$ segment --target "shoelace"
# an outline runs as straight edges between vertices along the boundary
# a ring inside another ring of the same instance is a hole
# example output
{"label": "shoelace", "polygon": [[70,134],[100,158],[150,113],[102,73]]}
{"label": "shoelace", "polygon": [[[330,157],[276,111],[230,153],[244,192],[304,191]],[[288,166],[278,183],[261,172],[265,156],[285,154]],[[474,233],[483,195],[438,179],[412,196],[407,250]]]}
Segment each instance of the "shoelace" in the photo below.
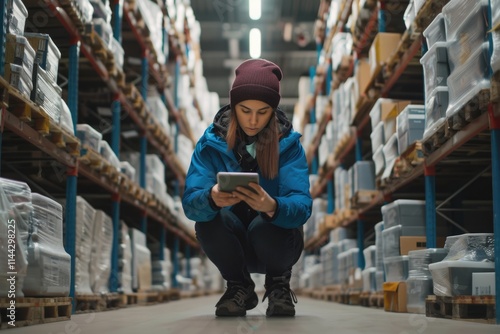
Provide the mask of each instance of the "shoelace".
{"label": "shoelace", "polygon": [[293,302],[293,303],[297,304],[298,302],[297,298],[294,292],[289,288],[285,286],[279,286],[279,287],[272,289],[274,288],[270,288],[268,291],[267,289],[263,297],[262,302],[273,292],[279,289],[280,290],[285,293],[283,295],[289,294],[290,295]]}
{"label": "shoelace", "polygon": [[234,285],[229,287],[228,287],[225,293],[225,297],[227,296],[227,298],[223,298],[224,299],[234,299],[238,305],[242,306],[244,304],[245,300],[245,296],[246,294],[243,288],[239,286]]}

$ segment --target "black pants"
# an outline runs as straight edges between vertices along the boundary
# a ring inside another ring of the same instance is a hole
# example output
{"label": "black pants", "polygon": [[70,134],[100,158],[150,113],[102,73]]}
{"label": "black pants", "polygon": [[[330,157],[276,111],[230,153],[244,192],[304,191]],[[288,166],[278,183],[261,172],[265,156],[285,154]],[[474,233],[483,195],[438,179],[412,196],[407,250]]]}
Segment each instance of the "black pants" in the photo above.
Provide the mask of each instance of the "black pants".
{"label": "black pants", "polygon": [[220,271],[223,278],[228,281],[244,281],[249,273],[261,273],[273,277],[281,276],[291,271],[292,266],[298,261],[304,246],[302,232],[298,229],[284,229],[276,226],[258,216],[246,224],[232,212],[223,209],[212,221],[195,223],[196,235],[204,252]]}

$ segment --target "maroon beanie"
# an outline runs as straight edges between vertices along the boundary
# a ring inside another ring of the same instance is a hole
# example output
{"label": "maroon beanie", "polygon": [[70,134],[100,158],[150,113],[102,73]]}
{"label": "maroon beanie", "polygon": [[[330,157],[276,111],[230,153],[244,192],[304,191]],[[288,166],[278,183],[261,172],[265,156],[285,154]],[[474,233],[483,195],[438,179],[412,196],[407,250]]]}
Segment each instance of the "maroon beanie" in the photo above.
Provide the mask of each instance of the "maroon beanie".
{"label": "maroon beanie", "polygon": [[236,76],[230,92],[230,103],[232,110],[239,103],[246,100],[257,100],[262,101],[268,104],[274,109],[278,106],[280,99],[280,81],[282,77],[282,71],[277,65],[272,62],[262,59],[252,59],[244,62],[237,67],[235,71]]}

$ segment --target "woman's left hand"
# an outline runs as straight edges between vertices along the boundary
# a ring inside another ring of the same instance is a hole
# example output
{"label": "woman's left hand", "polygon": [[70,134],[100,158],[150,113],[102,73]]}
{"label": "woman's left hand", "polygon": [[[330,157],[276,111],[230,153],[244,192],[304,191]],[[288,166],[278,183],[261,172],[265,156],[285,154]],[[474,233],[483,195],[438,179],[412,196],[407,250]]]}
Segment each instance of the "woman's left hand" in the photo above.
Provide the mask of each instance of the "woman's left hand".
{"label": "woman's left hand", "polygon": [[277,205],[275,200],[259,185],[257,183],[251,182],[248,186],[253,189],[253,191],[247,188],[243,187],[237,187],[235,191],[231,193],[236,196],[236,197],[244,201],[253,209],[257,211],[263,212],[267,214],[272,218]]}

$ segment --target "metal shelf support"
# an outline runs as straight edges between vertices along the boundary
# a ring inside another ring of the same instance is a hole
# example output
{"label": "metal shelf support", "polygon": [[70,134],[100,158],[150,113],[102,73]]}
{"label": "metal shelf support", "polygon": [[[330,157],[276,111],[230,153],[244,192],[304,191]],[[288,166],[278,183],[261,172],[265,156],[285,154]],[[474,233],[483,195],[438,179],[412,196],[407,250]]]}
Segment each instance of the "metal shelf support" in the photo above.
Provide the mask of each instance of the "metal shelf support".
{"label": "metal shelf support", "polygon": [[333,179],[328,181],[327,186],[328,201],[327,212],[329,214],[333,214],[335,211],[335,192],[334,181]]}
{"label": "metal shelf support", "polygon": [[121,199],[119,194],[112,194],[112,211],[113,233],[112,245],[111,264],[111,271],[109,281],[109,288],[110,292],[117,292],[119,287],[118,257],[119,253],[119,237],[121,229],[120,222],[120,203]]}
{"label": "metal shelf support", "polygon": [[[498,255],[500,248],[500,112],[499,112],[500,108],[498,104],[490,105],[488,112],[489,113],[491,137],[492,171],[492,179],[493,193],[492,197],[493,203],[493,218],[495,242],[495,251]],[[496,255],[495,258],[495,279],[496,291],[500,290],[500,256]],[[500,324],[500,304],[500,293],[497,292],[495,300],[497,305],[496,310],[496,323]],[[495,111],[499,114],[495,115]]]}
{"label": "metal shelf support", "polygon": [[358,266],[360,269],[364,269],[365,265],[365,261],[363,252],[364,248],[364,231],[365,225],[363,220],[358,219],[357,222],[357,243],[359,251],[358,254]]}
{"label": "metal shelf support", "polygon": [[65,220],[65,250],[71,256],[70,271],[70,293],[69,295],[72,299],[72,313],[76,312],[75,289],[76,254],[76,207],[77,185],[77,178],[78,172],[76,168],[68,168],[67,172],[66,187],[66,206],[65,211],[66,215]]}
{"label": "metal shelf support", "polygon": [[121,36],[123,17],[123,0],[114,0],[113,7],[113,19],[114,17],[113,26],[113,35],[116,40],[121,43]]}
{"label": "metal shelf support", "polygon": [[172,256],[173,269],[172,276],[172,285],[175,289],[176,288],[178,287],[177,276],[179,269],[179,261],[178,257],[179,249],[179,237],[175,235]]}
{"label": "metal shelf support", "polygon": [[[76,310],[75,291],[76,245],[76,207],[77,185],[77,178],[78,172],[77,168],[69,168],[66,183],[66,218],[65,222],[66,232],[66,250],[71,257],[71,272],[70,295],[73,301],[73,314]],[[74,131],[76,134],[76,126],[78,122],[78,81],[79,65],[80,43],[78,39],[73,38],[69,49],[68,100],[68,106],[70,110],[73,122]]]}
{"label": "metal shelf support", "polygon": [[191,265],[190,267],[191,250],[189,244],[186,244],[185,247],[185,252],[186,270],[186,277],[191,278]]}
{"label": "metal shelf support", "polygon": [[164,249],[166,246],[166,231],[165,227],[162,226],[160,229],[160,238],[159,243],[160,241],[159,258],[162,261],[166,260],[165,259],[165,254]]}
{"label": "metal shelf support", "polygon": [[0,0],[0,20],[1,24],[0,33],[0,44],[1,42],[0,49],[0,76],[4,77],[5,50],[6,36],[7,31],[6,6],[6,0]]}
{"label": "metal shelf support", "polygon": [[426,216],[426,244],[427,248],[436,248],[436,205],[435,182],[436,173],[435,170],[435,166],[424,166],[425,188]]}
{"label": "metal shelf support", "polygon": [[111,105],[112,113],[112,130],[111,147],[114,153],[119,157],[120,155],[120,145],[121,123],[121,106],[120,99],[119,95],[116,95],[113,100]]}
{"label": "metal shelf support", "polygon": [[381,32],[386,32],[386,4],[385,0],[379,0],[378,3],[379,10],[378,13],[378,23],[379,21],[378,27],[378,31]]}

